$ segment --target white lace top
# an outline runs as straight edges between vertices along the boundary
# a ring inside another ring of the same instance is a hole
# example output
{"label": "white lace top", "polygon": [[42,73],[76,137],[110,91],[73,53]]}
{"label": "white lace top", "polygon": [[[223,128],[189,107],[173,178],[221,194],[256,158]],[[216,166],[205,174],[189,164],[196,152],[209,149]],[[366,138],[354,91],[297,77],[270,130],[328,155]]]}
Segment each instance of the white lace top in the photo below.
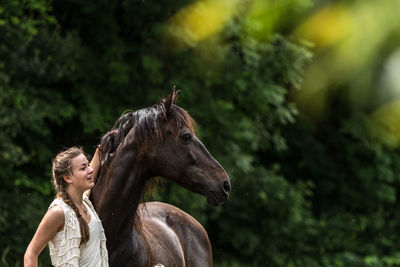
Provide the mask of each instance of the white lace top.
{"label": "white lace top", "polygon": [[56,205],[63,208],[65,217],[64,229],[56,234],[56,236],[49,243],[50,255],[53,266],[60,267],[76,267],[89,266],[108,267],[108,254],[106,246],[106,239],[102,225],[90,201],[84,193],[83,199],[84,203],[88,208],[91,214],[91,220],[89,224],[90,232],[90,239],[85,245],[80,246],[81,237],[79,223],[75,213],[70,206],[61,199],[57,198],[50,204],[50,208]]}

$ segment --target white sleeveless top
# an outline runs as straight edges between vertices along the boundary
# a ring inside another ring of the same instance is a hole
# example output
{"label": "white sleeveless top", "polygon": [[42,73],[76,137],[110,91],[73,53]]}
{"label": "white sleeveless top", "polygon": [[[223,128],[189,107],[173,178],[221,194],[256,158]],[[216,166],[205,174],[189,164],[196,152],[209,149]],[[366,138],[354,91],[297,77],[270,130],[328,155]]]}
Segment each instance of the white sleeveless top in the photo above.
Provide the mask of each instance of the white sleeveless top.
{"label": "white sleeveless top", "polygon": [[90,201],[84,193],[83,200],[91,215],[91,220],[88,225],[90,230],[90,239],[80,247],[81,234],[80,233],[79,223],[75,213],[70,206],[61,199],[57,198],[50,204],[50,208],[56,205],[63,208],[65,217],[64,229],[56,234],[54,238],[49,242],[49,246],[52,265],[58,267],[108,267],[108,253],[106,247],[106,240],[103,227]]}
{"label": "white sleeveless top", "polygon": [[91,219],[88,225],[90,230],[90,238],[86,243],[82,245],[80,249],[81,253],[79,260],[79,267],[101,267],[100,240],[101,242],[101,222],[95,216],[94,212],[88,207],[87,207],[91,215]]}

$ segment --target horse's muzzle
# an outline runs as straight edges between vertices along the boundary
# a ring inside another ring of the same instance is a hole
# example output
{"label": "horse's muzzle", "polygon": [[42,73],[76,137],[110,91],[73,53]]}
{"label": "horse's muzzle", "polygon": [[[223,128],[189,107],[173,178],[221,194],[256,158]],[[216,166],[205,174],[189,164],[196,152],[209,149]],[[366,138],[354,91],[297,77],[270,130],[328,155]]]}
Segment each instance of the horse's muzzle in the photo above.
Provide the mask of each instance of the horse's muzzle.
{"label": "horse's muzzle", "polygon": [[222,204],[228,200],[231,189],[231,186],[229,181],[224,181],[219,189],[220,190],[211,190],[206,194],[207,202],[211,205],[215,207],[216,207]]}

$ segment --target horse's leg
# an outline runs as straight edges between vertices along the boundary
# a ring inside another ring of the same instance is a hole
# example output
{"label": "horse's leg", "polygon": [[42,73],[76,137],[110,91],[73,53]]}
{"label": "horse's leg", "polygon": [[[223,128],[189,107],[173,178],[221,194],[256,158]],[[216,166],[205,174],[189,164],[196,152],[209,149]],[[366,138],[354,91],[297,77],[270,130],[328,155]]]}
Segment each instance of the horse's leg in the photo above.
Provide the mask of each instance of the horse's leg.
{"label": "horse's leg", "polygon": [[171,212],[166,216],[166,221],[171,228],[175,231],[181,242],[184,251],[185,261],[185,266],[196,267],[204,267],[213,266],[211,245],[208,236],[206,232],[199,222],[198,222],[192,217],[186,213],[181,211],[179,212]]}
{"label": "horse's leg", "polygon": [[[207,234],[203,227],[191,216],[178,208],[168,204],[160,202],[149,202],[139,207],[139,213],[142,220],[143,227],[142,232],[148,241],[154,263],[163,263],[164,257],[163,250],[174,259],[180,259],[180,250],[183,254],[184,266],[197,267],[208,267],[213,266],[211,245]],[[168,260],[167,266],[176,266]],[[161,247],[165,246],[165,250]]]}
{"label": "horse's leg", "polygon": [[147,218],[142,220],[141,223],[143,228],[142,231],[142,235],[146,241],[149,251],[148,258],[149,262],[149,266],[153,266],[157,264],[161,264],[167,267],[182,267],[186,265],[184,259],[184,253],[179,239],[175,232],[169,227],[165,221],[159,218],[155,217],[156,218]]}

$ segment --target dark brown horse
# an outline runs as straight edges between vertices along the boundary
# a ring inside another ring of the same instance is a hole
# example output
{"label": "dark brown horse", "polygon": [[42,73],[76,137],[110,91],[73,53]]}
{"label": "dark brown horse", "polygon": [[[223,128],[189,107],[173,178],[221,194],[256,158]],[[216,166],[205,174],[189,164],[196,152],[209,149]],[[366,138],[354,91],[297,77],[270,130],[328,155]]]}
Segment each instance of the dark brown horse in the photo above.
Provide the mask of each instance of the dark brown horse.
{"label": "dark brown horse", "polygon": [[112,130],[103,137],[100,146],[101,169],[91,196],[103,224],[107,238],[107,245],[109,252],[110,266],[153,266],[160,263],[166,266],[212,266],[212,255],[211,246],[206,231],[192,216],[173,206],[159,202],[149,202],[141,204],[145,191],[146,185],[154,177],[160,176],[177,183],[193,192],[205,195],[210,205],[217,206],[227,200],[231,189],[230,180],[225,170],[210,154],[194,133],[194,121],[186,111],[176,105],[177,93],[174,89],[169,96],[152,107],[124,114],[118,119]]}

